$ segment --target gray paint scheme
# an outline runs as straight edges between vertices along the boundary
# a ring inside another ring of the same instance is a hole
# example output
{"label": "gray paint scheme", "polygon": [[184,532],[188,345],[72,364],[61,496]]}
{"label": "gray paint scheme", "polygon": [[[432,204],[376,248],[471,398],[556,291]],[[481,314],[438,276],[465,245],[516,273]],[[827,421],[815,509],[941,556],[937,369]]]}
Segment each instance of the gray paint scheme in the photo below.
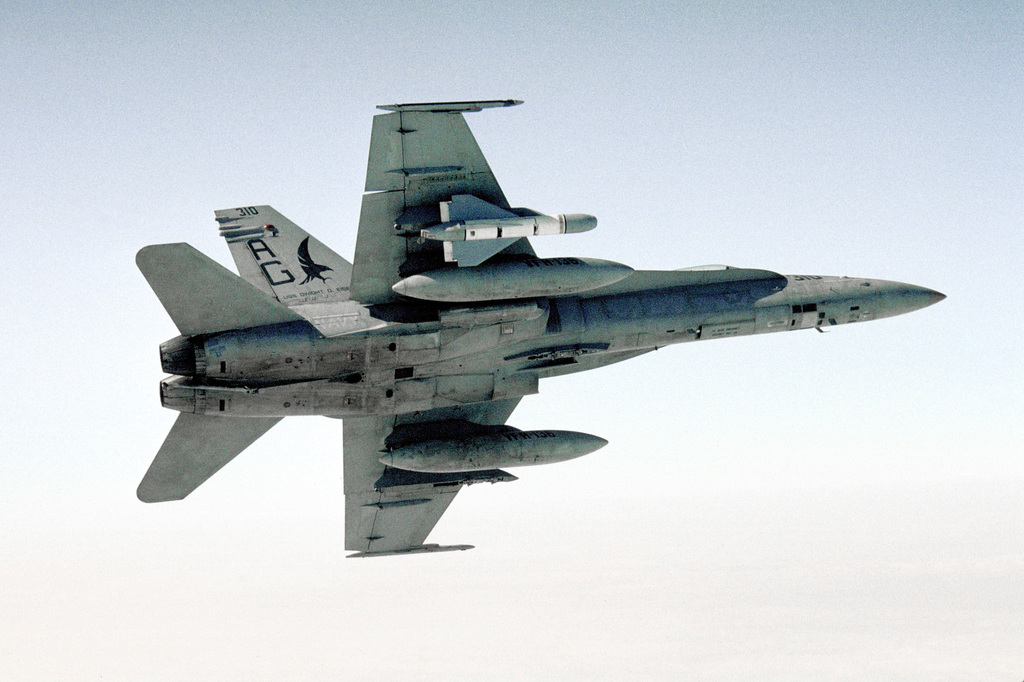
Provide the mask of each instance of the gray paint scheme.
{"label": "gray paint scheme", "polygon": [[136,256],[137,265],[155,292],[182,335],[193,336],[231,329],[257,327],[303,319],[186,243],[145,246]]}
{"label": "gray paint scheme", "polygon": [[[467,545],[441,547],[424,541],[463,484],[516,480],[501,469],[426,473],[385,466],[388,451],[431,451],[454,462],[469,442],[482,442],[504,424],[522,397],[538,392],[539,380],[617,363],[667,345],[737,336],[836,326],[906,313],[941,301],[944,295],[912,284],[859,278],[785,275],[766,270],[709,266],[671,271],[631,271],[616,282],[588,290],[578,259],[536,259],[527,238],[486,250],[492,254],[480,267],[463,267],[447,261],[440,242],[421,238],[421,231],[440,225],[441,203],[468,194],[520,216],[537,213],[509,206],[461,114],[514,101],[394,105],[374,119],[364,200],[352,265],[268,206],[242,207],[215,213],[242,277],[237,277],[185,244],[149,246],[138,252],[138,265],[183,335],[160,346],[164,369],[174,376],[161,382],[161,404],[182,413],[139,487],[139,498],[150,502],[184,498],[285,415],[322,415],[344,419],[344,487],[346,499],[346,548],[367,556],[468,549]],[[396,283],[421,281],[423,272],[442,281],[457,302],[424,301],[394,291]],[[550,279],[515,274],[541,267],[554,268]],[[431,463],[431,472],[459,468]],[[581,440],[597,442],[599,438],[576,433]]]}
{"label": "gray paint scheme", "polygon": [[183,412],[179,414],[170,432],[138,488],[137,495],[143,502],[157,502],[183,499],[278,422],[279,417],[238,420],[228,420],[217,417]]}

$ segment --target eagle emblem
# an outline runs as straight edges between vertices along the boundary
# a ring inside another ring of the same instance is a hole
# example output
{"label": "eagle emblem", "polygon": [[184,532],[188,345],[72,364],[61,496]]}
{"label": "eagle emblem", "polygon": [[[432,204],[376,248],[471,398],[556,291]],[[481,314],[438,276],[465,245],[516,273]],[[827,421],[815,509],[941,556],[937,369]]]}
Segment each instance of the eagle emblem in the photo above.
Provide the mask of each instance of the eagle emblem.
{"label": "eagle emblem", "polygon": [[304,280],[299,284],[303,285],[309,283],[315,279],[319,279],[325,282],[331,278],[323,276],[323,272],[333,270],[329,266],[316,264],[310,255],[308,243],[310,238],[307,236],[300,244],[297,250],[297,255],[300,265],[306,276]]}

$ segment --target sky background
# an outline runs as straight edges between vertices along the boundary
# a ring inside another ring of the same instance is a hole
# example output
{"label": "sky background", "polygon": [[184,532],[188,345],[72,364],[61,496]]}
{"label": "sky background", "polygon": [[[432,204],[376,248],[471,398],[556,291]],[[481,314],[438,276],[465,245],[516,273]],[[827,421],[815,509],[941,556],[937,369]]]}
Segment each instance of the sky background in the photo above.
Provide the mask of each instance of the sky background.
{"label": "sky background", "polygon": [[[5,246],[0,410],[0,675],[6,679],[418,679],[1021,680],[1024,674],[1024,365],[1021,358],[1024,237],[1024,11],[1019,3],[652,3],[574,2],[202,3],[29,3],[13,0],[0,13],[0,205]],[[566,464],[517,470],[519,482],[464,488],[430,537],[432,542],[475,544],[470,552],[345,561],[340,422],[321,418],[287,419],[182,503],[144,505],[134,491],[176,415],[158,406],[158,344],[177,332],[134,265],[134,253],[146,244],[185,240],[230,267],[212,211],[237,205],[270,204],[349,259],[353,250],[374,105],[394,102],[523,98],[521,107],[466,116],[510,202],[549,213],[586,212],[600,219],[593,233],[534,240],[541,256],[593,256],[654,270],[718,262],[791,273],[863,276],[911,282],[945,292],[946,302],[908,316],[836,329],[677,346],[599,371],[547,381],[510,418],[512,426],[588,431],[611,441],[597,453]]]}

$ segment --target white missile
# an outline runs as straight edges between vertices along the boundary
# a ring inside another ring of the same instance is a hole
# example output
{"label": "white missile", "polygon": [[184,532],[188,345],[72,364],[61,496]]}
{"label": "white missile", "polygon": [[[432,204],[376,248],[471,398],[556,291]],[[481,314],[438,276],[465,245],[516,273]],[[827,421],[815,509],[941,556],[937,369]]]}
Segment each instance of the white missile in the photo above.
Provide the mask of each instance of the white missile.
{"label": "white missile", "polygon": [[597,288],[618,282],[634,271],[629,266],[605,260],[584,258],[556,258],[544,259],[530,258],[522,260],[491,264],[468,268],[452,268],[433,270],[410,276],[397,282],[392,288],[398,294],[417,299],[448,303],[487,301],[568,295]]}
{"label": "white missile", "polygon": [[[458,262],[460,267],[470,267],[478,265],[519,239],[527,237],[585,232],[596,228],[597,220],[594,216],[583,214],[546,215],[527,209],[506,209],[490,203],[471,194],[452,195],[451,200],[439,202],[437,211],[432,217],[440,223],[418,229],[420,239],[442,242],[445,261]],[[404,231],[404,225],[416,224],[427,219],[432,212],[429,206],[415,207],[398,218],[395,227]]]}
{"label": "white missile", "polygon": [[486,434],[448,440],[434,440],[405,445],[384,454],[379,460],[386,465],[410,471],[438,473],[458,472],[553,463],[571,459],[593,452],[607,444],[605,439],[588,434],[568,431],[526,431],[510,430],[506,432]]}
{"label": "white missile", "polygon": [[441,241],[465,241],[542,236],[584,232],[594,229],[598,223],[596,217],[585,214],[558,214],[554,216],[545,215],[517,216],[458,221],[446,223],[421,230],[420,235],[425,239]]}
{"label": "white missile", "polygon": [[585,232],[594,229],[598,223],[596,217],[584,214],[560,214],[552,216],[526,211],[530,215],[521,215],[494,205],[472,195],[454,195],[450,200],[439,203],[439,216],[442,224],[421,230],[421,238],[442,241],[467,241],[512,238]]}

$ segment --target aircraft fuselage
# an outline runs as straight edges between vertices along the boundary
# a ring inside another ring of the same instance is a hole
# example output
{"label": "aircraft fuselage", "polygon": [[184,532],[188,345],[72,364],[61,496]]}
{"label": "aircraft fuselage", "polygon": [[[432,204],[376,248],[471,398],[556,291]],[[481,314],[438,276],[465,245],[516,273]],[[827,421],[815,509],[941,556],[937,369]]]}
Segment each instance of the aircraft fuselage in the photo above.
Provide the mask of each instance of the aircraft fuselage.
{"label": "aircraft fuselage", "polygon": [[162,405],[182,412],[239,417],[273,417],[315,415],[338,417],[407,413],[434,408],[519,397],[538,392],[538,380],[612,364],[671,344],[839,325],[894,316],[923,308],[945,298],[931,289],[891,281],[822,276],[770,276],[733,280],[721,275],[707,284],[672,286],[672,273],[655,273],[649,287],[641,271],[633,284],[617,285],[575,296],[512,301],[483,307],[439,308],[436,320],[392,324],[373,330],[325,338],[309,323],[295,322],[168,341],[161,348],[165,371],[179,376],[161,382]]}

